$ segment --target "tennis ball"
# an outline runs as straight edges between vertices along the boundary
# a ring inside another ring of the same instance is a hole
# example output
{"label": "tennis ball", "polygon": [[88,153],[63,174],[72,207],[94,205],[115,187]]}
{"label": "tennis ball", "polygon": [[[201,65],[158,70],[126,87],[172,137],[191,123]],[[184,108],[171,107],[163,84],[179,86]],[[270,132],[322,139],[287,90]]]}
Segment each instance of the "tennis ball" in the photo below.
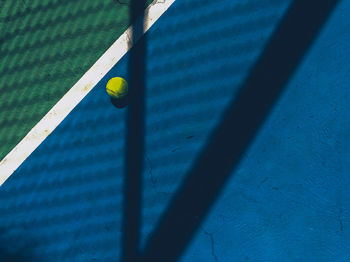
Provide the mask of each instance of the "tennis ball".
{"label": "tennis ball", "polygon": [[106,90],[108,94],[111,98],[118,99],[122,99],[126,97],[128,93],[128,86],[127,81],[120,77],[114,77],[109,80],[106,86]]}

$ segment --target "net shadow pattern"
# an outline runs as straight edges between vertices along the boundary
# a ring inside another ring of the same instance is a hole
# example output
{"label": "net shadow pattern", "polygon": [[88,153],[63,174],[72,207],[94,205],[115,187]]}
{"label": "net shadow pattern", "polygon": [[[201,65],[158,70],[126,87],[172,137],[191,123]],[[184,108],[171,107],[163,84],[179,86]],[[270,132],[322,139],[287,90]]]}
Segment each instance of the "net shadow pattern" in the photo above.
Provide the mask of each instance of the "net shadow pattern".
{"label": "net shadow pattern", "polygon": [[[251,1],[241,4],[224,1],[216,1],[178,0],[147,34],[148,40],[146,63],[146,107],[145,140],[146,144],[143,201],[142,239],[146,238],[180,181],[208,135],[217,122],[235,91],[232,87],[237,86],[261,50],[286,6],[285,1]],[[114,261],[120,256],[123,179],[124,166],[125,110],[116,110],[111,104],[103,89],[109,77],[122,76],[128,80],[127,55],[118,63],[64,121],[5,183],[0,192],[1,229],[4,233],[0,239],[14,249],[29,249],[34,256],[39,255],[45,261],[72,261],[91,260]],[[56,84],[62,86],[67,72],[59,70],[55,75],[63,78]],[[26,81],[44,83],[33,74]],[[71,48],[80,44],[89,45],[91,41],[77,42]],[[62,57],[62,62],[70,65],[72,61]],[[208,22],[212,14],[219,18]],[[11,76],[11,70],[6,68],[7,77]],[[45,7],[38,7],[33,13],[38,12]],[[38,98],[36,91],[28,90]],[[73,71],[74,63],[68,70]],[[21,238],[19,246],[15,244]]]}
{"label": "net shadow pattern", "polygon": [[0,3],[0,124],[0,160],[4,157],[76,82],[129,26],[129,5],[120,4],[114,1],[71,1],[43,0],[26,1],[18,0],[12,1],[4,0]]}
{"label": "net shadow pattern", "polygon": [[[143,241],[149,235],[173,193],[210,133],[217,123],[239,85],[266,42],[288,4],[284,1],[249,1],[243,4],[238,4],[231,1],[200,1],[178,0],[148,33],[146,109],[146,141],[143,201]],[[51,136],[46,140],[6,183],[0,190],[1,240],[7,243],[18,243],[19,247],[13,244],[13,249],[29,248],[34,255],[40,255],[44,261],[80,261],[85,260],[114,261],[120,256],[122,198],[124,163],[125,110],[114,110],[104,91],[104,85],[110,77],[118,75],[128,79],[127,64],[127,55],[94,89]],[[207,21],[211,17],[214,13],[217,19]]]}
{"label": "net shadow pattern", "polygon": [[[5,183],[0,192],[1,229],[3,233],[1,238],[10,250],[30,250],[33,257],[47,261],[113,261],[120,256],[120,248],[123,183],[124,161],[125,110],[116,110],[110,102],[105,92],[105,85],[110,77],[116,72],[112,72],[105,77],[95,88],[45,141]],[[118,75],[127,77],[126,57],[118,68]]]}

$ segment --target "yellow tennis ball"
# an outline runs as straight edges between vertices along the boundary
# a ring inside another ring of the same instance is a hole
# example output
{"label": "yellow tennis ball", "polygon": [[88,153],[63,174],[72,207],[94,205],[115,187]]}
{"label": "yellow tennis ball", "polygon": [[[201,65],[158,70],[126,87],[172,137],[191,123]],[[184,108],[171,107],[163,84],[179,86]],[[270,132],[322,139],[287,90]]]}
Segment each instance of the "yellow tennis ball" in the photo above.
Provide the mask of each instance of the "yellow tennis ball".
{"label": "yellow tennis ball", "polygon": [[106,86],[106,90],[109,96],[113,98],[120,99],[125,98],[128,92],[128,86],[127,81],[120,77],[114,77],[109,80]]}

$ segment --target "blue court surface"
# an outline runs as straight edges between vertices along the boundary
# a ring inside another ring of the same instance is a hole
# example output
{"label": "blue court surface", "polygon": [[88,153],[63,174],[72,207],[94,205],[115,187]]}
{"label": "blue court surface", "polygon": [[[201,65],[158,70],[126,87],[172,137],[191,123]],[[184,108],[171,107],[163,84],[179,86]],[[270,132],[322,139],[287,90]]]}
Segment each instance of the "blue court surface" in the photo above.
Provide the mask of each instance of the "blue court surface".
{"label": "blue court surface", "polygon": [[[350,30],[350,1],[341,1],[328,20],[246,153],[183,254],[180,261],[319,261],[350,261],[350,201],[348,196],[350,184],[350,112],[349,108],[350,94]],[[259,0],[239,1],[177,0],[147,33],[146,76],[145,146],[142,200],[142,248],[155,228],[166,207],[214,129],[220,122],[225,111],[267,43],[292,1],[278,0]],[[106,81],[115,76],[128,77],[128,53],[98,84],[59,126],[0,188],[0,242],[12,252],[21,252],[35,258],[34,261],[118,261],[121,251],[123,204],[123,183],[125,154],[126,116],[127,109],[115,109],[105,91]]]}

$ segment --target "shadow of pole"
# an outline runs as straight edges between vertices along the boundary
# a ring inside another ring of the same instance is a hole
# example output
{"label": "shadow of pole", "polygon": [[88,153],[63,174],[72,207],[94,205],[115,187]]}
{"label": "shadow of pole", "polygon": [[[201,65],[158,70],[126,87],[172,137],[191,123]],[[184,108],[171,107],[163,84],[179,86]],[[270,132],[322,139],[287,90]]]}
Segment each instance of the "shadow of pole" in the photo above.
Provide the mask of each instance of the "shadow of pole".
{"label": "shadow of pole", "polygon": [[295,0],[292,4],[244,83],[237,97],[230,105],[221,124],[216,129],[209,142],[194,165],[162,217],[157,227],[148,241],[141,257],[141,261],[176,261],[181,255],[210,209],[227,180],[245,152],[290,78],[302,59],[337,2],[337,0]]}
{"label": "shadow of pole", "polygon": [[137,261],[139,252],[140,232],[141,198],[141,188],[143,161],[144,139],[144,117],[145,67],[145,62],[146,40],[144,36],[142,37],[144,30],[144,12],[146,4],[144,0],[132,0],[130,8],[130,16],[133,26],[131,40],[134,45],[131,50],[129,64],[129,86],[126,140],[126,164],[124,190],[124,210],[123,227],[122,250],[122,261],[131,262]]}

